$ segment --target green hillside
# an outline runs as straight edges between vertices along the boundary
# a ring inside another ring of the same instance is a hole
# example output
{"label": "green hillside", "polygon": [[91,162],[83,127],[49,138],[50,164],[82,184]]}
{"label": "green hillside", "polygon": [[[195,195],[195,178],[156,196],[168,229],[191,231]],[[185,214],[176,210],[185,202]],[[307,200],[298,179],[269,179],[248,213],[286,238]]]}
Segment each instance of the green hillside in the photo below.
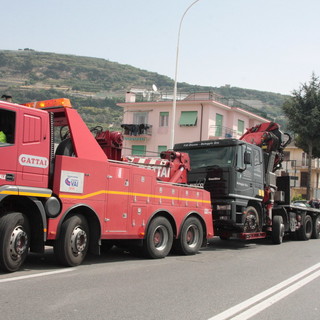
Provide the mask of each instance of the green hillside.
{"label": "green hillside", "polygon": [[[51,53],[39,52],[29,49],[15,51],[0,51],[0,94],[11,94],[17,103],[63,97],[70,98],[75,108],[77,108],[89,126],[101,125],[105,128],[109,127],[115,130],[119,129],[122,119],[122,108],[117,107],[116,103],[124,101],[125,92],[131,88],[151,89],[152,85],[156,84],[160,92],[173,92],[173,80],[166,76],[133,67],[133,66],[121,64],[103,59]],[[243,108],[284,124],[282,113],[282,104],[287,97],[279,94],[226,86],[217,88],[191,85],[184,83],[178,83],[178,91],[184,93],[213,91],[227,99],[236,99],[236,101]]]}

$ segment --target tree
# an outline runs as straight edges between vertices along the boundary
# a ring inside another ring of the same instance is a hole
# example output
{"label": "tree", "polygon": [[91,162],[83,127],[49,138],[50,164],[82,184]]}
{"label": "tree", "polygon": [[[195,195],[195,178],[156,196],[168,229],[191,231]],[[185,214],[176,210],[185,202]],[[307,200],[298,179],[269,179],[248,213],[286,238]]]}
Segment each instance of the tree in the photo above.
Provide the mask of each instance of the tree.
{"label": "tree", "polygon": [[311,164],[312,157],[320,155],[317,145],[320,141],[320,82],[318,77],[313,73],[309,82],[302,84],[298,90],[294,90],[291,97],[284,102],[283,109],[285,114],[288,118],[288,129],[298,136],[297,140],[299,145],[307,154],[308,158],[307,192],[307,199],[311,198]]}

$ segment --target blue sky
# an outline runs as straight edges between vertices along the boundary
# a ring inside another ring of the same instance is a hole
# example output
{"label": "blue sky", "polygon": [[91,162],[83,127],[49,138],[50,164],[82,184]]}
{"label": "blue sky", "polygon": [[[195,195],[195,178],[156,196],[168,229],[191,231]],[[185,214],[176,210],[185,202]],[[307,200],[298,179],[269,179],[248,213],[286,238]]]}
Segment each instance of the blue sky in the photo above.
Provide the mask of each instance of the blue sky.
{"label": "blue sky", "polygon": [[[180,38],[178,76],[178,82],[211,86],[215,87],[227,84],[238,87],[289,94],[303,83],[310,80],[312,72],[320,77],[320,17],[320,0],[200,0],[190,8],[183,21]],[[0,25],[2,36],[0,49],[15,50],[23,48],[30,48],[40,51],[62,53],[102,58],[154,72],[174,78],[178,29],[181,17],[193,0],[30,0],[26,1],[13,0],[7,1],[1,16]]]}

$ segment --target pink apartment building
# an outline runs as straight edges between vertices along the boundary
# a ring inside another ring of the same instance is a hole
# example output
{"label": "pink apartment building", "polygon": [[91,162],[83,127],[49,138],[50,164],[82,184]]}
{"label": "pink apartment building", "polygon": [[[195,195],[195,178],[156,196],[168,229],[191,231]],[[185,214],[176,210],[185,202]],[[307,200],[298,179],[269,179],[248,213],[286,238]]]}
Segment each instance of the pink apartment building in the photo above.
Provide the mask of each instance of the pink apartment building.
{"label": "pink apartment building", "polygon": [[[245,129],[267,121],[267,119],[245,110],[241,108],[232,100],[228,101],[217,95],[212,93],[207,92],[205,93],[194,93],[187,95],[182,99],[177,100],[176,109],[175,134],[174,143],[189,142],[203,140],[225,138],[238,138],[244,133]],[[124,136],[123,155],[159,156],[159,152],[169,149],[172,121],[172,100],[166,100],[163,96],[157,95],[155,101],[144,101],[140,102],[136,101],[136,94],[129,91],[126,95],[126,102],[117,104],[124,108],[123,122]]]}

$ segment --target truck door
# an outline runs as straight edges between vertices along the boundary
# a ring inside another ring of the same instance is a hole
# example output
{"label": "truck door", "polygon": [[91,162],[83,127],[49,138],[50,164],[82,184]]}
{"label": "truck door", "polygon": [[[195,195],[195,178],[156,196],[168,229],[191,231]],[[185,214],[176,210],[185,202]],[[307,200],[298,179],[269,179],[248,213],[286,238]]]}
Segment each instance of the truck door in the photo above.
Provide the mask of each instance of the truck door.
{"label": "truck door", "polygon": [[[237,177],[235,182],[236,186],[235,188],[236,194],[241,195],[247,197],[253,197],[255,193],[254,190],[254,181],[253,158],[253,148],[248,145],[243,145],[238,149],[237,160]],[[247,161],[245,162],[245,157]]]}
{"label": "truck door", "polygon": [[128,208],[129,194],[129,168],[126,168],[124,165],[110,162],[109,172],[107,178],[107,195],[106,193],[107,200],[105,216],[105,228],[106,232],[119,233],[123,233],[127,232],[129,216]]}
{"label": "truck door", "polygon": [[19,113],[19,130],[16,132],[19,133],[19,140],[17,160],[17,184],[35,187],[48,187],[48,178],[50,155],[50,141],[49,118],[49,114],[46,112],[40,112],[37,110],[30,109]]}
{"label": "truck door", "polygon": [[0,108],[0,130],[2,133],[2,139],[0,143],[0,184],[16,184],[17,162],[17,148],[18,144],[16,131],[17,127],[16,122],[17,112],[13,110]]}

